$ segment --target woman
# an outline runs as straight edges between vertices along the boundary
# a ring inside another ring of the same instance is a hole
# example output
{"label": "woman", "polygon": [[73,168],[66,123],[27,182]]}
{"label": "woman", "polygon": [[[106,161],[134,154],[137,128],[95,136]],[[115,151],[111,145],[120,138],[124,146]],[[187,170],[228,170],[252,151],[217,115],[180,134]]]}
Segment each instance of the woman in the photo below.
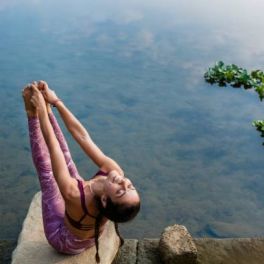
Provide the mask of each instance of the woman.
{"label": "woman", "polygon": [[[117,223],[129,221],[136,216],[140,207],[140,197],[129,179],[124,176],[124,172],[116,162],[104,154],[92,140],[86,130],[57,96],[54,91],[50,90],[46,82],[41,81],[37,83],[34,82],[23,90],[23,96],[28,119],[29,132],[33,161],[38,173],[42,194],[42,210],[44,229],[47,240],[58,252],[69,254],[78,254],[96,244],[96,262],[100,262],[98,251],[98,239],[108,219],[115,222],[116,231],[121,241],[121,246],[123,241],[119,234]],[[66,141],[51,109],[50,104],[56,107],[69,131],[85,152],[95,163],[100,169],[93,178],[86,181],[79,175],[75,165],[72,160]]]}

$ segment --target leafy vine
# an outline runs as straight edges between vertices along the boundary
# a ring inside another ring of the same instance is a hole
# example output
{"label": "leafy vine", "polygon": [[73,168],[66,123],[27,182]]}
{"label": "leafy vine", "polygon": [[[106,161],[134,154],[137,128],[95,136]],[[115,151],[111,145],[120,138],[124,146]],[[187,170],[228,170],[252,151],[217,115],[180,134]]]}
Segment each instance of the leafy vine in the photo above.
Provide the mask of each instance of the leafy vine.
{"label": "leafy vine", "polygon": [[[225,65],[223,61],[218,61],[213,67],[208,69],[208,70],[204,75],[205,80],[211,84],[217,83],[220,86],[225,86],[228,84],[235,88],[239,88],[244,87],[244,89],[254,89],[258,94],[261,101],[264,99],[264,75],[263,71],[259,70],[254,70],[249,73],[246,69],[241,68],[234,64],[229,65]],[[261,137],[264,137],[264,120],[257,120],[252,122],[252,125],[261,133]]]}

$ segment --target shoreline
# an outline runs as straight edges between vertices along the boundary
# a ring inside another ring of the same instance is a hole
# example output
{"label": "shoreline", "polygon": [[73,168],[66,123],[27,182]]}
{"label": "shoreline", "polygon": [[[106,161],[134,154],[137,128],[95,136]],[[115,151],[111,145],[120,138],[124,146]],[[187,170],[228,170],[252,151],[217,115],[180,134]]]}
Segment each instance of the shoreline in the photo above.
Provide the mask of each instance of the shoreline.
{"label": "shoreline", "polygon": [[[114,264],[162,264],[161,257],[164,261],[168,256],[175,263],[175,259],[179,259],[181,264],[243,264],[264,264],[264,237],[238,238],[207,238],[205,237],[199,238],[192,237],[184,226],[176,224],[165,228],[160,238],[125,239],[125,243],[118,254]],[[61,263],[72,263],[73,259],[80,261],[94,256],[93,247],[79,255],[71,256],[67,256],[56,253],[47,242],[44,233],[41,214],[41,193],[37,192],[33,198],[26,217],[24,221],[22,229],[17,241],[13,239],[6,239],[0,240],[0,263],[7,264],[12,262],[22,264],[35,263],[36,258],[39,258],[39,263],[56,263],[61,260]],[[117,237],[112,222],[107,229],[107,231],[101,241],[106,249],[105,253],[110,255],[117,252],[119,243],[115,237]],[[109,238],[115,246],[111,248],[109,246]],[[106,258],[108,263],[110,259]]]}
{"label": "shoreline", "polygon": [[[264,237],[262,238],[227,238],[223,239],[213,238],[193,238],[198,250],[198,263],[201,264],[233,264],[237,263],[244,264],[250,263],[251,264],[260,264],[264,263]],[[146,238],[141,240],[131,239],[125,239],[125,245],[121,248],[119,256],[115,264],[158,264],[162,264],[158,252],[159,238]],[[0,241],[0,263],[5,264],[10,264],[13,250],[17,247],[17,241],[10,239],[11,240],[5,239]]]}

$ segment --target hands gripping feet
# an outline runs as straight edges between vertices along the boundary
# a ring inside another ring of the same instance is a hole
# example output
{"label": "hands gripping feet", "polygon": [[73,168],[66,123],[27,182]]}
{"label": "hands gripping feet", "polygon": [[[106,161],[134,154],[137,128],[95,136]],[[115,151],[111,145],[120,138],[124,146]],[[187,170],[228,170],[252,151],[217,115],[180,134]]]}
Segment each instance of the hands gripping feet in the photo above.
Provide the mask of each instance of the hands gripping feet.
{"label": "hands gripping feet", "polygon": [[[35,82],[35,81],[24,87],[24,88],[22,91],[22,96],[24,100],[25,108],[26,112],[29,117],[33,117],[38,115],[37,110],[37,109],[32,102],[32,96],[36,90],[37,88],[44,96],[44,92],[49,90],[50,91],[51,91],[48,87],[47,83],[43,81]],[[48,113],[51,113],[52,111],[50,105],[50,103],[46,101],[46,108]]]}

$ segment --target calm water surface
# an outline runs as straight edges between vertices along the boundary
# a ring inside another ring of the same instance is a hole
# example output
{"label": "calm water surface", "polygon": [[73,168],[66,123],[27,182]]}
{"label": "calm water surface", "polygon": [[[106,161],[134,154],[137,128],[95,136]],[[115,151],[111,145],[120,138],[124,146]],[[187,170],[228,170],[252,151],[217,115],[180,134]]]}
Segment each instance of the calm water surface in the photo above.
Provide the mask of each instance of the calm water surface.
{"label": "calm water surface", "polygon": [[[0,4],[0,102],[1,107],[0,124],[0,238],[17,238],[32,197],[39,189],[38,179],[31,161],[26,118],[20,94],[23,85],[33,80],[45,79],[88,129],[96,142],[106,154],[118,161],[138,188],[142,198],[142,209],[136,220],[121,227],[125,237],[157,237],[165,226],[176,223],[186,225],[192,235],[220,237],[264,235],[264,177],[263,173],[264,151],[261,139],[250,123],[255,119],[260,119],[264,117],[263,105],[255,92],[211,86],[204,82],[203,73],[217,60],[221,59],[227,63],[235,63],[248,69],[264,69],[263,0],[184,1],[175,0],[117,1],[108,0],[88,1],[78,0],[74,1],[2,0]],[[64,129],[75,161],[82,176],[87,179],[98,170],[85,156]]]}

